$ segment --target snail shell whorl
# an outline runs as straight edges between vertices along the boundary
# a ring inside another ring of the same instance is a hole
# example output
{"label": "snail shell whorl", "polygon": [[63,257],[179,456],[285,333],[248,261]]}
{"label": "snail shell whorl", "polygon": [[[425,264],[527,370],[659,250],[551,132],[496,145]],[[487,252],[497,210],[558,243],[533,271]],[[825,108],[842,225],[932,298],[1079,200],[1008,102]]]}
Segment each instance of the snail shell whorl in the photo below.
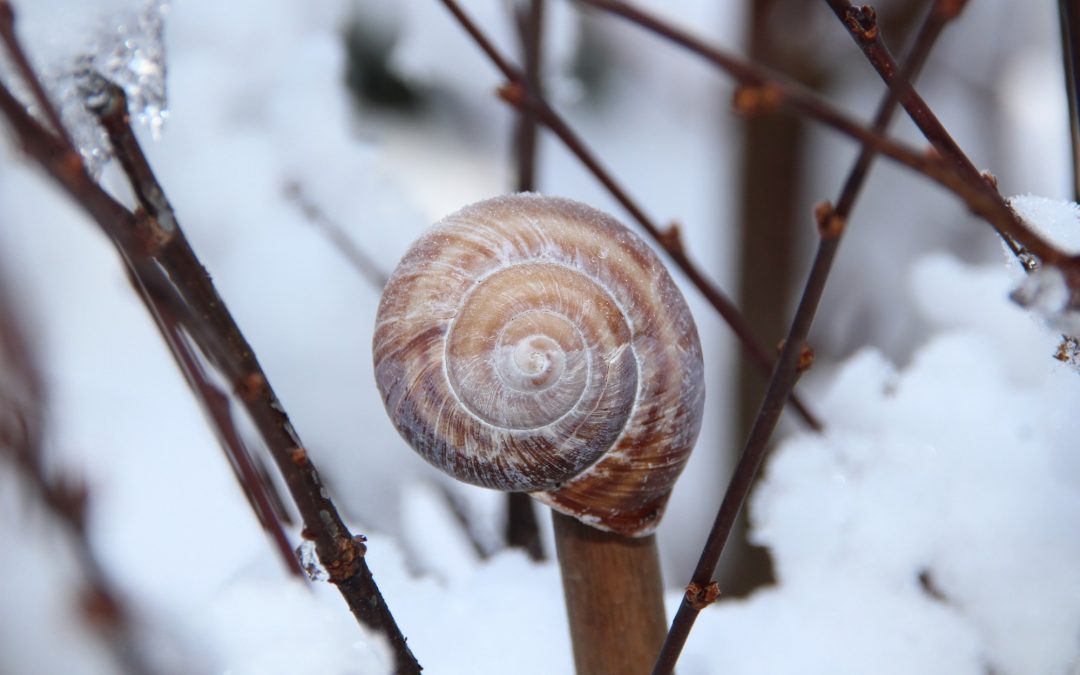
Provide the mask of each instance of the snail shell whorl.
{"label": "snail shell whorl", "polygon": [[638,537],[653,531],[700,428],[704,396],[701,350],[696,328],[685,301],[655,254],[636,236],[608,215],[571,200],[528,194],[494,198],[467,207],[437,223],[413,245],[391,277],[379,307],[374,339],[375,375],[389,415],[406,441],[427,460],[462,481],[503,490],[529,492],[549,506],[602,529]]}

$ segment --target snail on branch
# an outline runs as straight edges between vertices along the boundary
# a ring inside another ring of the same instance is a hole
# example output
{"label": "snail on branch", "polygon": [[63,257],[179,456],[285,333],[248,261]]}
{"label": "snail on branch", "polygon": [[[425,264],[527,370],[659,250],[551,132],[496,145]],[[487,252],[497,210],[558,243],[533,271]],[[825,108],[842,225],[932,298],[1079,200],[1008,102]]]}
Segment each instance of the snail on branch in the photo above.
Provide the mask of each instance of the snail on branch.
{"label": "snail on branch", "polygon": [[462,481],[505,491],[527,492],[556,510],[602,530],[636,538],[653,532],[700,429],[704,396],[701,349],[695,324],[683,298],[659,259],[639,238],[608,215],[575,201],[520,193],[472,204],[436,224],[409,249],[387,285],[378,310],[374,339],[375,376],[388,413],[404,439],[428,461]]}

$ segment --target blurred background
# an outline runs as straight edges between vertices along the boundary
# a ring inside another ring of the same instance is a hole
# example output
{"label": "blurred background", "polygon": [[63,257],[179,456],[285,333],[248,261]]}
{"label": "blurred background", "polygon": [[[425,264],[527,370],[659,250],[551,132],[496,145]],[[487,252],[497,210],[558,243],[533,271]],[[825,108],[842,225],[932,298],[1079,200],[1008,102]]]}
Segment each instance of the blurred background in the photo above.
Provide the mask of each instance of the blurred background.
{"label": "blurred background", "polygon": [[[167,106],[149,109],[139,133],[183,227],[254,348],[335,498],[359,531],[397,540],[406,570],[446,579],[505,545],[506,498],[453,483],[411,453],[385,417],[371,374],[370,339],[380,288],[358,266],[386,274],[426,226],[466,204],[519,188],[518,114],[495,95],[503,79],[438,1],[320,0],[308,3],[180,0],[169,2],[35,0],[18,4],[21,34],[38,67],[60,88],[80,54],[111,45],[120,17],[161,16]],[[81,473],[89,486],[91,531],[105,561],[139,594],[207,594],[221,579],[189,573],[211,557],[223,569],[242,570],[256,557],[272,557],[191,397],[129,287],[107,241],[23,159],[8,133],[0,147],[0,267],[42,369],[47,395],[49,461]],[[782,113],[745,120],[731,113],[732,80],[699,59],[616,18],[560,0],[545,1],[540,82],[548,99],[655,221],[679,223],[689,255],[743,310],[762,344],[772,347],[785,335],[816,241],[813,205],[836,196],[858,147],[828,130]],[[1070,198],[1068,126],[1056,4],[979,0],[945,31],[917,86],[973,162],[996,175],[1002,193]],[[909,301],[907,269],[926,251],[946,249],[965,261],[1000,261],[1001,245],[959,202],[915,174],[881,160],[857,206],[810,338],[818,359],[799,387],[809,404],[837,361],[869,345],[902,367],[928,332]],[[860,119],[868,120],[885,90],[825,4],[791,1],[640,0],[641,5],[696,34],[810,86]],[[764,379],[742,359],[730,332],[700,294],[673,270],[697,320],[705,352],[708,394],[704,429],[658,533],[666,582],[680,587],[689,576],[763,393]],[[637,226],[557,139],[540,129],[532,181],[537,191],[582,200]],[[462,3],[505,54],[520,63],[524,47],[516,16],[528,2],[469,0]],[[726,595],[742,595],[773,578],[767,552],[740,543],[725,554],[720,581]],[[924,0],[884,0],[876,5],[885,40],[898,56],[931,3]],[[25,539],[25,505],[5,475],[3,528]],[[160,558],[184,580],[166,592],[145,568]],[[922,148],[916,129],[899,117],[893,133]],[[114,165],[105,164],[102,180],[120,195],[125,191]],[[543,550],[552,556],[547,514],[537,507]],[[42,554],[32,548],[4,565],[36,565]],[[777,437],[804,427],[787,415]]]}
{"label": "blurred background", "polygon": [[[858,148],[852,142],[812,123],[784,114],[742,120],[731,112],[732,80],[698,58],[615,17],[548,0],[545,5],[542,78],[545,92],[613,173],[659,222],[679,222],[694,259],[743,311],[763,345],[776,345],[786,332],[816,244],[812,207],[821,200],[834,199]],[[398,3],[358,2],[347,35],[356,134],[380,149],[386,167],[430,221],[487,195],[514,189],[518,176],[514,111],[493,97],[502,78],[439,3],[412,1]],[[918,87],[975,163],[997,175],[1004,194],[1034,193],[1061,198],[1069,196],[1068,127],[1054,5],[977,2],[943,35]],[[904,279],[910,263],[929,250],[946,249],[969,261],[998,260],[1001,244],[955,200],[918,176],[886,161],[877,163],[853,221],[811,337],[819,361],[802,389],[813,392],[815,380],[837,360],[871,344],[902,365],[926,330],[906,302]],[[749,2],[680,1],[638,3],[678,25],[821,92],[863,120],[870,118],[884,88],[825,5],[787,0]],[[661,530],[669,578],[686,578],[764,392],[764,379],[739,353],[730,333],[695,289],[679,278],[704,335],[710,377],[706,429]],[[584,200],[637,225],[553,135],[541,131],[535,182],[537,190]],[[524,46],[511,3],[493,1],[466,4],[504,52],[522,62]],[[876,5],[886,40],[899,57],[931,3],[893,0]],[[771,578],[765,552],[744,547],[726,559],[725,591],[742,594]],[[919,132],[901,114],[894,133],[921,148]]]}

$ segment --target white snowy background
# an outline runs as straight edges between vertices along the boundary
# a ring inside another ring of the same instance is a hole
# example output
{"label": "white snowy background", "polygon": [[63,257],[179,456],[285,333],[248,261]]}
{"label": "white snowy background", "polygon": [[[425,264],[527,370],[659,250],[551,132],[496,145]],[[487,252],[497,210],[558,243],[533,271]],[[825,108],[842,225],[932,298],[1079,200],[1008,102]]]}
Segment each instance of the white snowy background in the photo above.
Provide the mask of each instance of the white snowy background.
{"label": "white snowy background", "polygon": [[[431,673],[568,673],[572,666],[557,567],[505,550],[481,561],[444,505],[445,489],[462,499],[481,540],[494,547],[502,526],[501,496],[452,485],[406,448],[386,419],[372,380],[369,345],[378,295],[285,193],[293,182],[387,271],[427,224],[467,203],[510,190],[512,114],[491,94],[500,77],[435,0],[318,0],[310,2],[172,0],[164,15],[169,106],[158,138],[141,126],[147,152],[187,234],[256,351],[337,501],[357,530],[369,535],[368,563],[421,664]],[[823,435],[789,433],[767,464],[766,479],[751,499],[752,537],[774,555],[780,585],[704,610],[680,662],[679,673],[1080,673],[1080,426],[1077,372],[1051,358],[1060,337],[1008,299],[1024,275],[1005,263],[989,230],[927,182],[881,163],[857,210],[812,339],[822,363],[802,384],[828,428]],[[289,579],[253,516],[170,356],[131,290],[111,246],[72,203],[53,189],[3,132],[0,148],[0,264],[29,329],[49,387],[49,461],[84,476],[91,490],[91,538],[164,668],[173,672],[270,673],[384,673],[390,662],[380,642],[357,627],[334,588]],[[731,83],[695,60],[616,21],[590,20],[613,64],[598,98],[571,71],[583,28],[572,6],[552,0],[548,18],[548,85],[556,104],[654,217],[682,222],[689,250],[721,287],[733,290],[737,121],[726,111]],[[1053,6],[979,0],[946,32],[920,87],[978,165],[993,170],[1006,193],[1045,195],[1016,201],[1022,213],[1064,241],[1080,232],[1080,216],[1068,204],[1068,139]],[[79,572],[66,545],[5,463],[0,467],[0,673],[110,673],[115,666],[73,607]],[[733,438],[727,433],[735,352],[730,334],[694,289],[683,284],[705,343],[709,393],[704,431],[659,532],[672,612],[721,497]],[[38,66],[57,77],[78,53],[144,5],[139,0],[19,1],[20,31]],[[355,101],[345,87],[347,26],[387,48],[391,66],[429,101],[419,112],[403,114]],[[813,30],[845,74],[832,97],[865,116],[877,100],[879,85],[823,6]],[[624,215],[590,176],[550,138],[542,138],[539,187]],[[737,50],[745,19],[734,3],[652,0],[644,4]],[[806,207],[834,195],[855,149],[844,140],[815,131]],[[517,52],[505,1],[473,0],[463,3],[510,54]],[[105,166],[104,180],[124,195],[115,167]]]}

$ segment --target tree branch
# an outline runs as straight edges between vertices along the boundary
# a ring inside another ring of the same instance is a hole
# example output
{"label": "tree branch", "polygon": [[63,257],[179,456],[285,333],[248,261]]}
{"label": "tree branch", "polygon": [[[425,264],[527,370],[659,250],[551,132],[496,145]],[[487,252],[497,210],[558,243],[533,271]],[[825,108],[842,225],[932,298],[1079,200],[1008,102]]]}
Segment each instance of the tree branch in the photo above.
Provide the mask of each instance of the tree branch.
{"label": "tree branch", "polygon": [[[818,223],[819,244],[810,273],[780,356],[780,362],[770,381],[768,388],[689,585],[653,669],[654,675],[665,675],[672,672],[700,611],[719,596],[719,590],[712,578],[736,519],[744,504],[765,457],[769,441],[778,422],[783,401],[812,357],[806,346],[806,341],[819,305],[849,217],[876,155],[873,149],[864,146],[846,179],[834,207],[826,203],[819,206],[815,215]],[[944,3],[939,0],[920,27],[903,69],[905,78],[913,78],[923,66],[933,45],[952,16],[938,11]],[[890,90],[879,105],[872,127],[879,134],[886,130],[897,108],[897,97]],[[711,588],[711,599],[702,595]]]}
{"label": "tree branch", "polygon": [[[674,225],[662,230],[629,195],[604,167],[579,137],[545,100],[527,88],[523,74],[502,56],[483,32],[464,12],[455,0],[442,0],[451,13],[507,79],[509,84],[499,91],[502,98],[517,108],[529,108],[545,126],[561,140],[564,144],[667,254],[675,264],[712,305],[732,329],[748,357],[754,362],[765,377],[772,373],[774,358],[753,336],[743,316],[728,297],[713,284],[688,257],[683,247],[678,227]],[[817,431],[821,429],[820,422],[794,394],[789,400],[809,426]]]}
{"label": "tree branch", "polygon": [[[266,443],[303,518],[305,535],[313,540],[320,559],[357,620],[387,638],[394,653],[398,673],[418,673],[420,669],[375,584],[364,558],[366,549],[363,536],[353,536],[332,503],[315,468],[255,356],[169,210],[163,194],[153,195],[153,186],[142,180],[148,177],[137,173],[132,188],[150,211],[141,209],[133,214],[113,198],[87,174],[77,150],[67,140],[42,128],[4,86],[0,86],[0,114],[7,118],[23,150],[33,159],[88,213],[117,247],[131,274],[149,291],[159,294],[209,361],[227,378]],[[127,124],[126,104],[118,87],[106,87],[97,108],[105,126]],[[22,51],[12,31],[2,36],[11,52]],[[129,161],[139,162],[143,153],[136,147],[122,149]],[[7,0],[0,0],[0,12],[12,14]]]}
{"label": "tree branch", "polygon": [[981,175],[977,180],[966,173],[958,173],[956,159],[946,160],[938,153],[922,153],[863,126],[808,89],[736,57],[620,0],[577,0],[583,3],[622,17],[701,56],[729,74],[741,84],[734,101],[736,110],[744,114],[768,112],[780,108],[786,108],[840,132],[881,154],[929,178],[962,199],[970,209],[997,230],[1046,263],[1062,268],[1074,288],[1080,288],[1080,256],[1069,256],[1026,225]]}
{"label": "tree branch", "polygon": [[[180,370],[207,417],[233,471],[258,520],[277,548],[288,571],[299,578],[307,578],[288,540],[274,504],[282,502],[273,486],[259,474],[229,410],[229,398],[211,383],[195,355],[173,308],[178,308],[189,326],[197,324],[188,307],[176,299],[170,291],[168,281],[156,270],[145,270],[141,275],[135,271],[133,261],[125,255],[130,281],[157,325]],[[98,76],[97,87],[101,89],[100,106],[93,111],[98,114],[113,147],[114,154],[121,165],[141,206],[154,222],[168,224],[161,229],[175,233],[177,226],[175,216],[127,121],[126,103],[119,88]]]}
{"label": "tree branch", "polygon": [[[541,74],[542,70],[542,40],[544,25],[545,0],[529,0],[527,7],[518,5],[514,11],[522,48],[524,67],[524,85],[534,96],[542,96]],[[506,498],[506,515],[505,538],[508,546],[524,549],[532,560],[539,561],[546,559],[532,498],[523,493],[507,493]],[[531,192],[536,190],[538,123],[535,115],[531,109],[522,108],[519,112],[514,141],[517,169],[517,191]]]}

